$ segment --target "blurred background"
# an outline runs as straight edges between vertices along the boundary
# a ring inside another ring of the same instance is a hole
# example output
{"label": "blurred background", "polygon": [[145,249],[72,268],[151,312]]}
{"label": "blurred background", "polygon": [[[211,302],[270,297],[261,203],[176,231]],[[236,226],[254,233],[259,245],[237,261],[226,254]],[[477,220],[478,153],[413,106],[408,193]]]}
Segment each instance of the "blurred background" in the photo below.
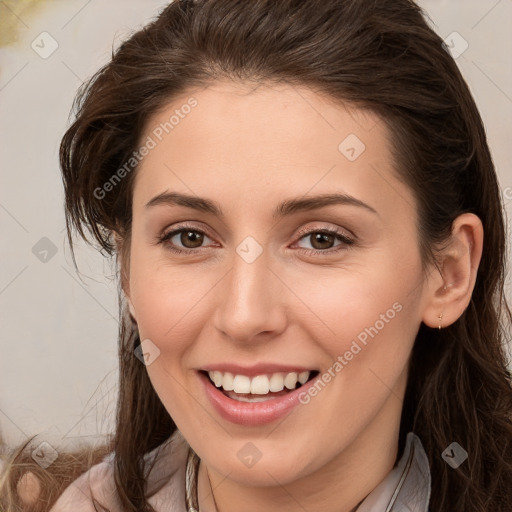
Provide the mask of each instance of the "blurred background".
{"label": "blurred background", "polygon": [[[110,58],[112,49],[155,16],[169,2],[160,0],[44,0],[2,0],[0,5],[0,226],[2,241],[0,248],[0,435],[5,441],[4,450],[19,445],[32,435],[42,433],[42,438],[58,445],[63,441],[95,443],[112,430],[117,386],[117,344],[118,322],[117,287],[114,265],[98,252],[77,239],[76,254],[80,275],[75,272],[66,238],[62,186],[58,162],[58,146],[68,124],[72,102],[78,87]],[[508,0],[421,0],[420,4],[428,13],[431,25],[445,41],[468,83],[482,114],[510,218],[512,214],[512,146],[510,139],[512,112],[512,30],[512,3]],[[511,298],[509,275],[507,293]]]}

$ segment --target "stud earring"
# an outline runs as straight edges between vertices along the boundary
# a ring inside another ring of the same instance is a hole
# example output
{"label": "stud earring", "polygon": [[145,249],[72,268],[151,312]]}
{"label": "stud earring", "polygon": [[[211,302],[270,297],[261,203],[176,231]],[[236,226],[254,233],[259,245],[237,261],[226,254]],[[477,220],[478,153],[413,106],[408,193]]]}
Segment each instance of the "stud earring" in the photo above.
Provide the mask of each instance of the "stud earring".
{"label": "stud earring", "polygon": [[440,330],[442,329],[441,322],[443,317],[443,313],[442,313],[438,316],[439,322],[439,324],[438,329]]}

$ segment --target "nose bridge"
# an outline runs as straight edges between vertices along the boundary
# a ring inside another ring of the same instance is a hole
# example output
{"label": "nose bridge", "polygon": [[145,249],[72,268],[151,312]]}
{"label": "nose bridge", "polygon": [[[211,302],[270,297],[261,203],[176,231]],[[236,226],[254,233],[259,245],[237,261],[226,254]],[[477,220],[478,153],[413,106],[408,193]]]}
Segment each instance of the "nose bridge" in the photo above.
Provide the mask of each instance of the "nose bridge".
{"label": "nose bridge", "polygon": [[268,253],[254,240],[243,240],[236,249],[233,255],[231,269],[226,278],[222,291],[222,297],[217,306],[216,327],[235,340],[249,340],[261,332],[269,332],[278,331],[284,327],[284,312],[281,306],[283,298],[282,286],[276,278],[270,268],[272,264]]}

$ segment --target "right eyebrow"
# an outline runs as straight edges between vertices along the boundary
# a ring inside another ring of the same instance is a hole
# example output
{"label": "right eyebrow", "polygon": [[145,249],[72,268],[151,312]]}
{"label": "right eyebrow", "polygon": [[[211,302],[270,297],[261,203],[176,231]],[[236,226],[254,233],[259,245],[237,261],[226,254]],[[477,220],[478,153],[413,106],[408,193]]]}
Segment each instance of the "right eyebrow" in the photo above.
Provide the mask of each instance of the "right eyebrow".
{"label": "right eyebrow", "polygon": [[[335,193],[333,194],[322,194],[315,196],[290,199],[284,201],[277,206],[272,214],[274,220],[302,211],[308,211],[325,207],[337,204],[355,206],[363,208],[377,215],[380,215],[373,207],[354,197],[343,193]],[[220,218],[224,219],[224,214],[219,204],[209,199],[181,193],[173,192],[164,192],[152,198],[145,206],[147,208],[159,205],[176,205],[183,206],[214,215]]]}

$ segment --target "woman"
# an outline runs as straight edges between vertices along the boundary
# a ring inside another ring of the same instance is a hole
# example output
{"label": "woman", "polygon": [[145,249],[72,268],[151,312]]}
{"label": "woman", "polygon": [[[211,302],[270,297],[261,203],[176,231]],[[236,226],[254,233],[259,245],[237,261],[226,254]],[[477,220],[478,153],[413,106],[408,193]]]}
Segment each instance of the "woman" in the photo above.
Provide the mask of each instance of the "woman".
{"label": "woman", "polygon": [[[74,227],[85,239],[87,230],[119,263],[123,311],[120,335],[120,389],[116,431],[106,457],[68,486],[50,510],[280,511],[508,511],[512,509],[512,393],[504,348],[511,315],[504,297],[505,230],[498,183],[478,110],[453,60],[412,1],[293,0],[271,1],[210,0],[172,2],[152,24],[132,36],[77,96],[77,119],[62,139],[61,156],[70,244]],[[34,473],[5,486],[39,511],[46,491]]]}

